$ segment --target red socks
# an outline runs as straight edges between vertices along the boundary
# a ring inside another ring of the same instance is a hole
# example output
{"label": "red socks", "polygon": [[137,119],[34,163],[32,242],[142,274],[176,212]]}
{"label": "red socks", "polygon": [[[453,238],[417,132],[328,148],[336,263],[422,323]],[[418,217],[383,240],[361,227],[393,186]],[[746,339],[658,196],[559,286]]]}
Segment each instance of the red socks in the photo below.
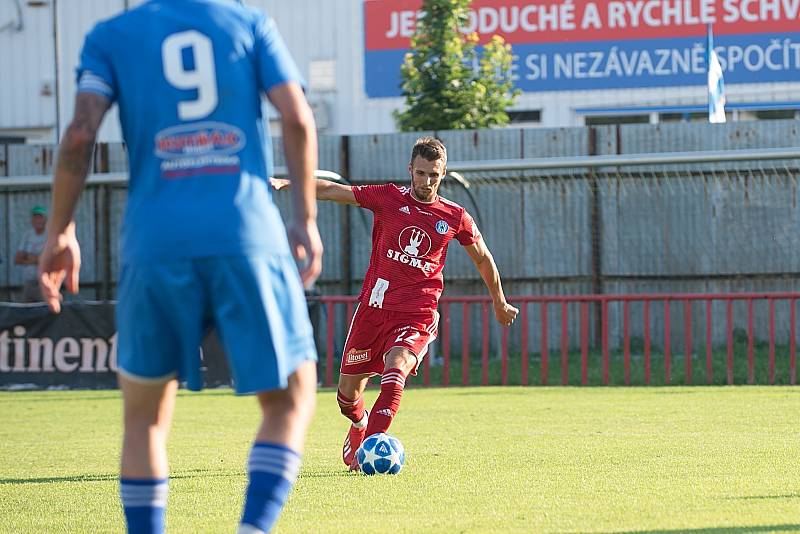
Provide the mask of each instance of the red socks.
{"label": "red socks", "polygon": [[363,419],[365,410],[363,396],[359,396],[357,399],[353,400],[346,398],[341,392],[337,390],[337,400],[342,414],[354,423],[358,423]]}
{"label": "red socks", "polygon": [[400,369],[394,368],[389,370],[382,376],[381,383],[381,390],[379,395],[370,414],[366,432],[366,436],[387,431],[399,408],[405,384],[405,375]]}

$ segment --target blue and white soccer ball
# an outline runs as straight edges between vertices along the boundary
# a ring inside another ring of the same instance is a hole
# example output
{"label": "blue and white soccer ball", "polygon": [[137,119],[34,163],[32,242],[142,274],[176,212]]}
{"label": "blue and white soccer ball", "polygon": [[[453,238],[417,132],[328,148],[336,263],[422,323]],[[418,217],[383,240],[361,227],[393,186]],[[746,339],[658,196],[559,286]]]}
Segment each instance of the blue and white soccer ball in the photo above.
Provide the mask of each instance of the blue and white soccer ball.
{"label": "blue and white soccer ball", "polygon": [[378,433],[370,436],[365,439],[357,451],[356,455],[358,463],[362,472],[368,475],[381,474],[398,474],[404,465],[405,457],[404,447],[398,439],[385,433]]}

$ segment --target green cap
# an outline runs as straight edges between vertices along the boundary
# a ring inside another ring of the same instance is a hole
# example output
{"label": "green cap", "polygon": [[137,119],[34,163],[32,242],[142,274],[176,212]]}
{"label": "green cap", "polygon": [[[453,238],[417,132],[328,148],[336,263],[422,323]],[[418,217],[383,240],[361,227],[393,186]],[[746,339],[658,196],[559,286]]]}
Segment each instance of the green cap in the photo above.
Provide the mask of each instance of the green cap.
{"label": "green cap", "polygon": [[44,206],[40,205],[35,205],[31,210],[31,214],[34,215],[39,215],[46,216],[47,214],[47,210]]}

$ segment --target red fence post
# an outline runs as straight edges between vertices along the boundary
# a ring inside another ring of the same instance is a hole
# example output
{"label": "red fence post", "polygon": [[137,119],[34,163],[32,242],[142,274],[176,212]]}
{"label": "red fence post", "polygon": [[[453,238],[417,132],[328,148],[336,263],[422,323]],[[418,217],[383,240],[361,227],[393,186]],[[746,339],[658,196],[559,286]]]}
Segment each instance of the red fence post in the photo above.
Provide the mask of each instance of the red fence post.
{"label": "red fence post", "polygon": [[796,385],[796,301],[795,299],[791,299],[790,302],[790,376],[789,380],[791,385]]}
{"label": "red fence post", "polygon": [[468,302],[463,302],[462,309],[462,385],[465,386],[469,385],[470,357],[469,351],[470,339],[470,311]]}
{"label": "red fence post", "polygon": [[481,367],[481,385],[488,385],[489,349],[489,323],[488,302],[481,302],[482,312],[482,344]]}
{"label": "red fence post", "polygon": [[665,384],[668,385],[671,383],[671,309],[669,300],[664,300],[664,348],[665,370]]}
{"label": "red fence post", "polygon": [[442,311],[443,333],[443,358],[442,385],[446,387],[449,385],[450,364],[450,354],[451,350],[450,341],[450,302],[443,303]]}
{"label": "red fence post", "polygon": [[629,308],[630,303],[627,299],[623,304],[623,341],[624,363],[624,382],[626,386],[630,386],[630,366],[631,362],[630,343]]}
{"label": "red fence post", "polygon": [[601,308],[601,334],[602,356],[602,381],[603,385],[609,385],[609,350],[608,327],[608,300],[603,297]]}
{"label": "red fence post", "polygon": [[547,301],[542,301],[541,305],[541,383],[544,387],[548,385],[549,366],[549,343],[548,320],[548,314]]}
{"label": "red fence post", "polygon": [[521,304],[521,319],[522,323],[521,342],[521,381],[522,385],[529,385],[528,372],[529,368],[528,353],[528,337],[529,333],[528,318],[528,302],[524,300]]}
{"label": "red fence post", "polygon": [[692,316],[691,301],[688,299],[684,299],[684,323],[685,345],[685,376],[686,384],[692,384],[692,348],[693,344],[692,333]]}
{"label": "red fence post", "polygon": [[568,353],[569,349],[568,336],[568,313],[567,300],[561,302],[561,383],[565,386],[569,384],[568,365]]}
{"label": "red fence post", "polygon": [[651,379],[651,350],[650,327],[650,301],[645,299],[643,306],[644,340],[644,371],[645,375],[644,379],[645,385],[650,385]]}
{"label": "red fence post", "polygon": [[423,386],[427,387],[430,386],[430,361],[431,359],[429,355],[423,359]]}
{"label": "red fence post", "polygon": [[769,382],[771,385],[775,383],[775,301],[773,298],[769,298],[769,371]]}
{"label": "red fence post", "polygon": [[[579,304],[580,385],[588,385],[590,338],[590,302],[600,302],[600,378],[603,385],[610,385],[610,304],[622,302],[624,385],[632,384],[631,323],[631,303],[642,302],[644,327],[644,384],[650,385],[652,377],[652,347],[650,303],[654,301],[664,303],[664,335],[665,383],[669,384],[672,378],[671,311],[673,301],[683,301],[685,384],[693,384],[694,362],[693,308],[695,301],[705,301],[705,367],[706,383],[713,384],[713,308],[715,300],[724,301],[726,306],[726,384],[734,385],[734,301],[747,301],[747,384],[755,384],[755,299],[767,299],[769,314],[768,380],[770,384],[776,384],[776,300],[787,300],[789,305],[789,384],[797,384],[797,311],[800,292],[744,292],[728,294],[707,293],[563,296],[520,296],[522,323],[520,357],[522,385],[530,384],[529,336],[530,332],[528,309],[532,302],[540,302],[541,330],[541,384],[549,385],[549,304],[559,303],[561,321],[560,354],[560,384],[569,386],[569,356],[570,346],[569,307],[571,303]],[[451,329],[451,305],[454,301],[462,305],[462,385],[469,385],[470,381],[471,304],[481,304],[481,385],[488,385],[491,379],[491,317],[488,298],[480,297],[446,297],[441,303],[442,351],[443,355],[442,386],[448,386],[450,382],[452,348]],[[326,387],[334,386],[336,378],[335,360],[337,313],[342,310],[351,323],[355,312],[355,299],[347,296],[327,296],[317,299],[327,314],[323,382]],[[500,383],[506,385],[514,380],[509,375],[509,338],[512,329],[503,327],[501,335],[499,360]],[[435,360],[425,359],[422,385],[430,386]]]}
{"label": "red fence post", "polygon": [[334,319],[335,307],[333,302],[327,302],[326,305],[327,316],[326,331],[326,363],[325,386],[330,388],[333,384],[334,339]]}
{"label": "red fence post", "polygon": [[732,385],[734,381],[733,380],[733,301],[729,298],[726,302],[726,326],[727,348],[727,358],[726,367],[727,381],[728,385]]}
{"label": "red fence post", "polygon": [[709,298],[706,302],[706,380],[707,384],[711,384],[713,381],[713,371],[712,348],[712,300]]}
{"label": "red fence post", "polygon": [[504,326],[502,330],[501,353],[501,381],[502,385],[508,385],[508,346],[509,328]]}
{"label": "red fence post", "polygon": [[747,380],[748,384],[752,384],[755,382],[754,375],[754,309],[753,299],[747,299],[747,308],[748,318],[747,334],[748,338],[747,345],[747,356],[748,376]]}
{"label": "red fence post", "polygon": [[588,349],[589,327],[589,303],[584,301],[585,302],[581,302],[581,385],[586,386],[588,383]]}

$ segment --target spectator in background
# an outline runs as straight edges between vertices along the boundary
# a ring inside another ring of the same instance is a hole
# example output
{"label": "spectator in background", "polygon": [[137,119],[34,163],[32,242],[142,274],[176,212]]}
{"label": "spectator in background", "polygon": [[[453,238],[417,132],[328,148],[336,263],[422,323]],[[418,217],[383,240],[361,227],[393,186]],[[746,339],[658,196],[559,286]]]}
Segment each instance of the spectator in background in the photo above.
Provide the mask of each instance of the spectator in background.
{"label": "spectator in background", "polygon": [[46,208],[40,205],[35,205],[31,211],[31,228],[22,235],[14,260],[15,264],[22,266],[22,283],[21,302],[29,303],[42,301],[41,294],[39,287],[37,267],[40,254],[46,242],[46,232],[47,212]]}

